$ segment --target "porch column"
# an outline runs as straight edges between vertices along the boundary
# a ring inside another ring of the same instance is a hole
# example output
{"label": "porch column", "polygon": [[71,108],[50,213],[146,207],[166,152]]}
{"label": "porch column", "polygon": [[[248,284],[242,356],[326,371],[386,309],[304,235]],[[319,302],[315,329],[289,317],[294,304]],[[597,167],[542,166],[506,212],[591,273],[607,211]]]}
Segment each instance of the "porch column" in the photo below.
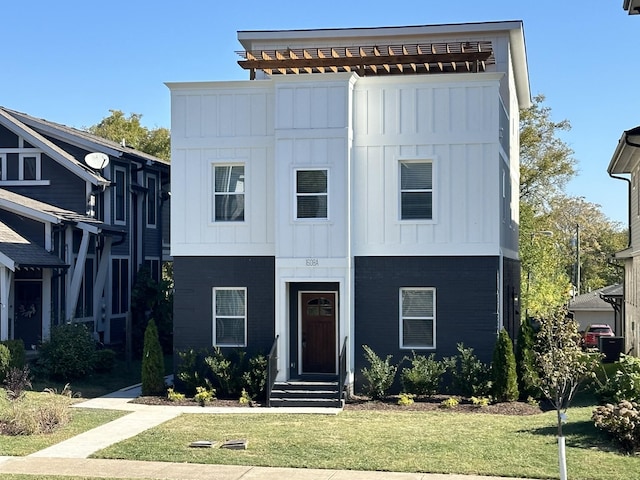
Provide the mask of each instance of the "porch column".
{"label": "porch column", "polygon": [[44,268],[42,272],[42,337],[43,341],[49,340],[50,338],[52,322],[51,308],[52,300],[51,296],[52,286],[52,269]]}
{"label": "porch column", "polygon": [[[77,304],[80,288],[84,274],[85,264],[89,242],[89,233],[87,230],[83,230],[83,234],[79,250],[77,259],[75,263],[69,289],[67,292],[66,319],[69,323],[75,316],[75,311]],[[73,256],[73,251],[71,250],[69,255]],[[75,262],[69,262],[72,264]]]}
{"label": "porch column", "polygon": [[4,266],[0,266],[0,341],[7,340],[9,339],[8,333],[9,321],[9,297],[12,273],[10,269]]}
{"label": "porch column", "polygon": [[103,331],[105,332],[104,342],[109,344],[110,338],[106,338],[109,331],[106,324],[108,320],[106,316],[106,306],[104,310],[102,309],[103,301],[107,301],[104,297],[104,291],[110,265],[112,237],[107,235],[104,239],[104,243],[94,283],[93,297],[94,313],[94,323],[98,332]]}

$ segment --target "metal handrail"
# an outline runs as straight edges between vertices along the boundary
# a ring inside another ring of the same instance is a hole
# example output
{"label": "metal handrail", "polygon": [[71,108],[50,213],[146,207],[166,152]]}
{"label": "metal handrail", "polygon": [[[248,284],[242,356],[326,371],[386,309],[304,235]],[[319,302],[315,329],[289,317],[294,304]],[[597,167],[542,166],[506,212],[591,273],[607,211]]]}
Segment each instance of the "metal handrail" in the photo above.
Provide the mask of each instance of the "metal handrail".
{"label": "metal handrail", "polygon": [[342,401],[342,396],[347,374],[347,353],[348,337],[345,336],[339,357],[338,387],[337,398],[338,402]]}
{"label": "metal handrail", "polygon": [[267,384],[266,399],[267,407],[270,407],[271,397],[271,393],[277,377],[278,371],[278,350],[277,346],[279,337],[278,334],[275,338],[267,359],[268,366],[267,367]]}

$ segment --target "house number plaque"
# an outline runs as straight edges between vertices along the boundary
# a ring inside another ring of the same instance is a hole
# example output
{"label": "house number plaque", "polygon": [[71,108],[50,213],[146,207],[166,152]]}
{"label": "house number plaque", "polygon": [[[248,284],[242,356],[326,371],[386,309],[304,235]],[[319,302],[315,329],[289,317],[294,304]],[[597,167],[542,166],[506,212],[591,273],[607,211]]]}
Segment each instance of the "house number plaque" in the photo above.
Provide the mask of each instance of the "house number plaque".
{"label": "house number plaque", "polygon": [[307,258],[306,261],[306,266],[310,267],[314,267],[319,266],[319,260],[316,258]]}

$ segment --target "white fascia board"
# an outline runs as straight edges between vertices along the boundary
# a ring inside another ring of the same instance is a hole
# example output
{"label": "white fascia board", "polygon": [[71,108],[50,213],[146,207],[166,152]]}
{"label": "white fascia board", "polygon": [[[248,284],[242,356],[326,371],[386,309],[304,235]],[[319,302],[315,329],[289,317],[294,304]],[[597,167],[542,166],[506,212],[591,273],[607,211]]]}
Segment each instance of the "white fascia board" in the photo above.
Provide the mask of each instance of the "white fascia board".
{"label": "white fascia board", "polygon": [[14,133],[25,138],[32,144],[39,147],[49,156],[54,160],[83,179],[90,182],[95,185],[105,185],[110,183],[100,176],[95,175],[77,165],[78,161],[62,149],[19,120],[0,109],[0,123]]}
{"label": "white fascia board", "polygon": [[238,40],[245,50],[251,50],[254,43],[267,44],[285,43],[293,41],[330,41],[334,43],[346,40],[378,39],[395,37],[399,38],[421,36],[472,34],[502,31],[507,31],[522,27],[522,21],[506,21],[502,22],[486,22],[406,26],[378,27],[293,30],[255,31],[237,31]]}
{"label": "white fascia board", "polygon": [[526,47],[522,23],[520,22],[517,26],[509,30],[510,42],[511,58],[514,74],[514,79],[516,86],[516,93],[520,109],[529,108],[531,105],[531,98]]}
{"label": "white fascia board", "polygon": [[5,267],[14,272],[15,272],[15,262],[10,258],[6,255],[4,253],[0,252],[0,265],[4,266]]}
{"label": "white fascia board", "polygon": [[627,144],[627,137],[628,131],[625,131],[620,138],[607,169],[608,174],[630,174],[633,167],[640,159],[640,148]]}
{"label": "white fascia board", "polygon": [[215,88],[216,90],[225,89],[234,90],[243,88],[246,89],[251,88],[253,89],[262,87],[266,89],[272,88],[273,80],[271,79],[258,79],[260,80],[213,81],[191,82],[165,82],[165,85],[169,88],[171,92],[190,93],[197,93]]}
{"label": "white fascia board", "polygon": [[61,224],[62,220],[58,217],[47,213],[2,199],[0,199],[0,209],[24,216],[30,219],[42,222],[54,224]]}

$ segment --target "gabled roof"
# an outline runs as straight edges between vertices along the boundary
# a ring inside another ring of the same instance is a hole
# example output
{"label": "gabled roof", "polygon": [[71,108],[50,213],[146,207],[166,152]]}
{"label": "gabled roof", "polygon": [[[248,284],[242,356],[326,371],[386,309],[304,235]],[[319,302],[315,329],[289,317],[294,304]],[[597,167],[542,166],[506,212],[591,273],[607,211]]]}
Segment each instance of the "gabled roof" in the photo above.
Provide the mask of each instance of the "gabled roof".
{"label": "gabled roof", "polygon": [[28,140],[30,144],[41,149],[54,160],[83,179],[90,182],[95,185],[108,185],[109,181],[90,169],[84,164],[67,152],[24,123],[14,115],[12,111],[0,107],[0,125],[2,125],[14,133]]}
{"label": "gabled roof", "polygon": [[88,216],[64,209],[0,188],[0,209],[24,216],[31,219],[43,222],[49,222],[53,224],[69,224],[76,225],[81,229],[86,230],[90,233],[98,233],[104,230],[121,232],[121,228],[107,225],[100,221]]}
{"label": "gabled roof", "polygon": [[14,271],[18,268],[32,267],[41,268],[64,268],[68,266],[59,258],[37,245],[32,243],[27,239],[19,234],[2,222],[0,222],[0,264]]}
{"label": "gabled roof", "polygon": [[[0,107],[0,111],[43,135],[46,135],[83,148],[89,151],[97,151],[118,158],[126,158],[130,160],[135,160],[170,165],[168,161],[140,151],[103,138],[84,131],[46,120],[37,118],[24,113]],[[75,161],[79,163],[88,170],[91,170],[76,159]]]}
{"label": "gabled roof", "polygon": [[608,311],[612,310],[611,304],[603,299],[603,297],[614,297],[622,295],[622,285],[613,285],[592,291],[591,292],[579,295],[573,298],[569,302],[569,311],[593,311],[597,310]]}

